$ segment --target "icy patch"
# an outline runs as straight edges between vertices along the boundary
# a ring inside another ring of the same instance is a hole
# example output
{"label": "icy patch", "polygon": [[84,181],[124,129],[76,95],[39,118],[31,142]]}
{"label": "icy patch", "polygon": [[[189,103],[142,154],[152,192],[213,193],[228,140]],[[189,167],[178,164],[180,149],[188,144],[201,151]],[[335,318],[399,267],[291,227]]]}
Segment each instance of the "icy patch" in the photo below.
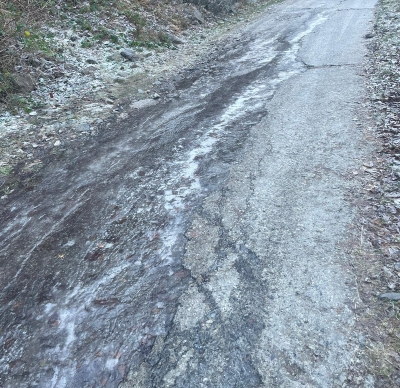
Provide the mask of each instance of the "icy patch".
{"label": "icy patch", "polygon": [[318,15],[317,19],[312,22],[305,31],[301,32],[293,37],[289,42],[293,44],[299,43],[304,37],[313,32],[314,29],[328,20],[328,17],[325,12],[322,12],[322,13]]}
{"label": "icy patch", "polygon": [[113,370],[118,364],[119,360],[118,358],[109,358],[111,359],[107,359],[105,366],[105,368],[109,370]]}
{"label": "icy patch", "polygon": [[56,308],[56,304],[52,303],[47,303],[45,306],[44,314],[45,312],[45,314],[49,314],[53,309],[55,306]]}
{"label": "icy patch", "polygon": [[235,62],[240,64],[245,63],[247,67],[251,63],[256,64],[258,68],[266,64],[271,62],[277,55],[276,47],[273,46],[277,44],[277,37],[279,36],[275,36],[269,40],[257,39],[252,43],[251,42],[248,52],[238,60]]}

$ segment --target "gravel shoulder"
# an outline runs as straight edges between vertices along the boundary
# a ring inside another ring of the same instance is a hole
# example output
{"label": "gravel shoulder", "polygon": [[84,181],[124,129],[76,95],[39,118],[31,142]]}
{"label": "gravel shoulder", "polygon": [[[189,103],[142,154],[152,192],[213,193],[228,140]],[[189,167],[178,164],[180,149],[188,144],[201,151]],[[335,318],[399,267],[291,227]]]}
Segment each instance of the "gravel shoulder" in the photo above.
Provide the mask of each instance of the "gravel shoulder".
{"label": "gravel shoulder", "polygon": [[357,324],[365,334],[364,346],[368,360],[366,363],[368,372],[374,377],[376,387],[400,386],[400,308],[399,304],[400,292],[399,197],[399,132],[400,110],[399,96],[400,84],[400,42],[399,35],[400,7],[397,1],[383,0],[378,3],[375,15],[374,29],[367,36],[369,52],[365,72],[368,94],[360,118],[367,121],[364,131],[365,142],[375,145],[377,151],[370,160],[365,160],[362,167],[353,171],[354,178],[360,180],[362,189],[352,193],[354,203],[358,208],[358,218],[350,230],[353,240],[349,247],[353,260],[352,264],[357,276],[357,289],[360,296],[354,305],[357,315]]}

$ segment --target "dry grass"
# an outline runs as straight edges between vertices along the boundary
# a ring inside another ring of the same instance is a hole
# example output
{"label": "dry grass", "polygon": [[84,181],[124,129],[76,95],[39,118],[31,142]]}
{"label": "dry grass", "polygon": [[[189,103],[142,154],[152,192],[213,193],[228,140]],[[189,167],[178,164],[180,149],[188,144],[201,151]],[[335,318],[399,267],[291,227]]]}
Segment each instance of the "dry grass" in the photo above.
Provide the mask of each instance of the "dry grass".
{"label": "dry grass", "polygon": [[29,38],[30,30],[35,29],[39,22],[43,21],[47,14],[50,6],[54,3],[50,0],[45,1],[41,0],[18,0],[8,1],[0,0],[0,69],[9,69],[15,63],[15,59],[12,50],[14,46],[25,39]]}
{"label": "dry grass", "polygon": [[11,74],[18,59],[19,48],[31,39],[32,33],[46,17],[51,6],[55,4],[50,0],[14,0],[10,1],[0,0],[0,101],[5,100],[7,96],[13,89],[13,82]]}

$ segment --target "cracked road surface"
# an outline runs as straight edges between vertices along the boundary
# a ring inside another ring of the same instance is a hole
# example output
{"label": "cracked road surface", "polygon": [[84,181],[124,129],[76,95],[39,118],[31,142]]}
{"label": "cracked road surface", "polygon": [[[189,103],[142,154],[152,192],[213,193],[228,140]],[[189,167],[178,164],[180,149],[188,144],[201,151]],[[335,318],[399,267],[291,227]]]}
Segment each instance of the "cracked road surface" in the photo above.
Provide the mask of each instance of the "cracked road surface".
{"label": "cracked road surface", "polygon": [[366,94],[361,74],[365,50],[364,37],[373,18],[375,0],[289,0],[271,8],[239,36],[227,39],[215,59],[175,83],[181,99],[131,110],[123,119],[109,123],[96,142],[83,150],[66,150],[60,159],[45,169],[44,177],[33,190],[10,197],[1,208],[1,387],[138,387],[343,387],[359,347],[352,308],[357,296],[344,245],[355,211],[344,197],[355,184],[347,176],[370,151],[355,120],[356,108]]}

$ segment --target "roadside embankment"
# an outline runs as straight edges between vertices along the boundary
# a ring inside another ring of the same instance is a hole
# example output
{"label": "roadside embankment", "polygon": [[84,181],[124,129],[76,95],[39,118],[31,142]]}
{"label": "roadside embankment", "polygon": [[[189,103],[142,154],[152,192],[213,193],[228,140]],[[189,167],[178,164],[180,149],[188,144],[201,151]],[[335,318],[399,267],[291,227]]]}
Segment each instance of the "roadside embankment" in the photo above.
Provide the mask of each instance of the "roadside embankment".
{"label": "roadside embankment", "polygon": [[400,386],[400,245],[400,66],[400,3],[396,0],[381,0],[376,11],[376,18],[373,31],[365,37],[369,43],[369,54],[366,75],[369,92],[367,105],[370,123],[370,128],[366,128],[366,141],[375,142],[378,151],[374,159],[365,162],[360,171],[354,173],[362,179],[364,189],[357,200],[360,211],[360,225],[355,236],[353,249],[360,299],[355,303],[359,318],[359,323],[367,334],[365,344],[369,358],[369,372],[374,378],[374,387],[396,387]]}
{"label": "roadside embankment", "polygon": [[[25,15],[14,10],[16,19],[11,23],[8,40],[0,42],[5,53],[3,63],[7,57],[9,70],[2,70],[0,81],[0,182],[0,197],[6,197],[18,187],[31,188],[39,171],[49,158],[56,156],[63,149],[77,146],[92,138],[104,127],[105,119],[114,117],[117,121],[125,116],[123,105],[141,106],[139,101],[179,99],[179,92],[173,87],[173,79],[185,77],[183,70],[196,67],[206,56],[219,50],[218,42],[225,38],[256,14],[258,10],[275,1],[261,1],[256,4],[246,5],[240,2],[228,7],[229,1],[218,3],[225,4],[225,8],[216,8],[214,2],[192,2],[198,5],[176,1],[158,2],[156,7],[147,1],[135,2],[119,0],[109,2],[91,1],[80,3],[74,1],[58,2],[45,18],[33,13]],[[12,12],[1,5],[1,22],[5,27],[6,17]],[[16,28],[17,21],[25,23],[23,28]],[[14,2],[23,9],[25,1]],[[12,79],[12,90],[5,84]]]}

